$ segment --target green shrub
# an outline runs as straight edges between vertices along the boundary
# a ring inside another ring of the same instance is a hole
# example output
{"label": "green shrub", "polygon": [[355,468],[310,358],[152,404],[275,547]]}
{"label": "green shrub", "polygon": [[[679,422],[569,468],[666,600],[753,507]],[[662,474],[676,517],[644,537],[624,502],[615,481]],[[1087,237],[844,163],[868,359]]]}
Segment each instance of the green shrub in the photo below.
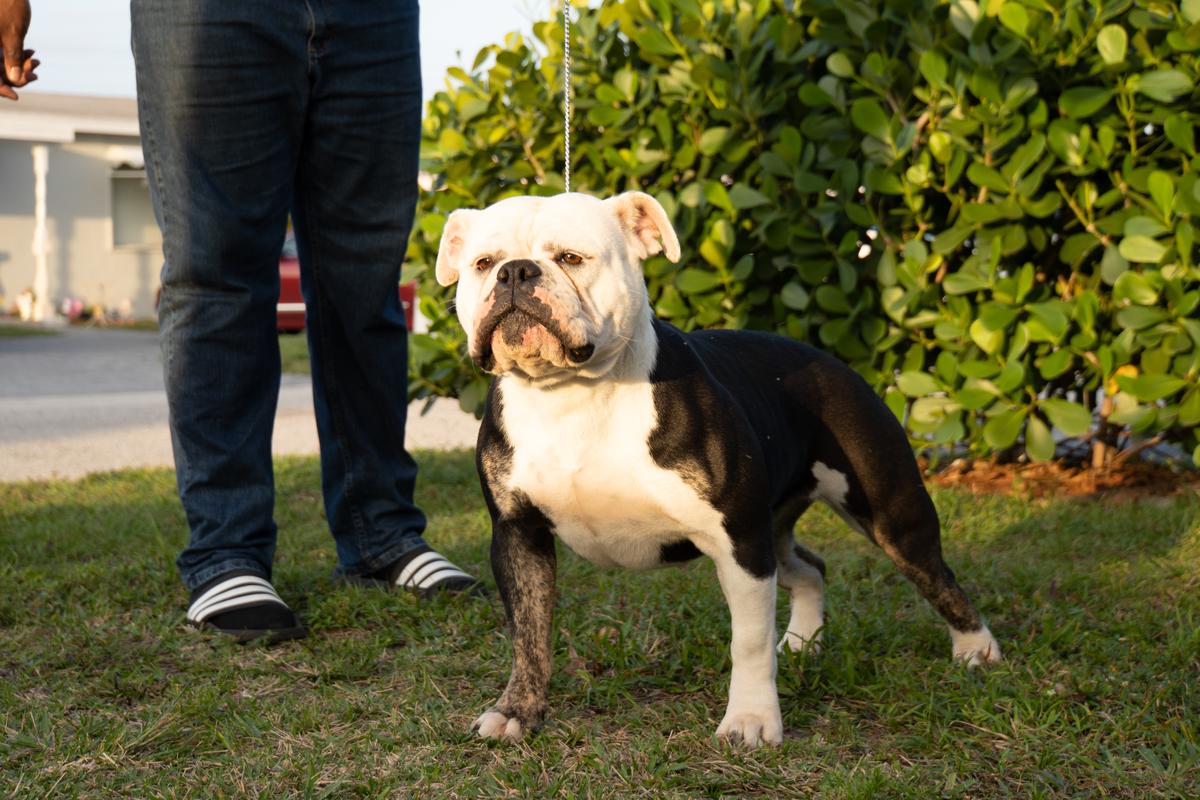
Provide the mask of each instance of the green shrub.
{"label": "green shrub", "polygon": [[[634,187],[655,194],[675,221],[686,256],[678,266],[658,257],[645,264],[651,299],[657,314],[684,328],[724,326],[775,330],[834,351],[867,377],[920,443],[966,441],[977,454],[1022,446],[1034,460],[1053,456],[1052,428],[1113,443],[1119,434],[1158,435],[1192,449],[1200,420],[1200,282],[1192,217],[1200,213],[1194,129],[1200,1],[1164,2],[862,0],[624,0],[577,11],[572,57],[574,77],[573,187],[602,196]],[[481,207],[512,194],[553,194],[562,190],[561,22],[534,24],[532,40],[514,34],[480,53],[472,73],[454,69],[426,111],[424,159],[438,185],[422,197],[408,261],[422,271],[423,311],[434,320],[432,336],[413,337],[413,394],[459,393],[465,408],[478,408],[486,382],[461,354],[464,336],[447,311],[431,270],[444,218],[454,207]]]}

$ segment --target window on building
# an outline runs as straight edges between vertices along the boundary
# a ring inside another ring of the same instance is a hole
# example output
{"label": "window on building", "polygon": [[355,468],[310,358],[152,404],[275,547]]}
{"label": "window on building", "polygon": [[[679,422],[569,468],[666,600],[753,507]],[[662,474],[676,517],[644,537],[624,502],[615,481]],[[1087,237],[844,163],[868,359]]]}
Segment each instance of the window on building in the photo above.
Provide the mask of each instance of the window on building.
{"label": "window on building", "polygon": [[162,242],[151,204],[145,170],[121,167],[113,170],[111,178],[111,203],[113,248],[133,248],[157,246]]}

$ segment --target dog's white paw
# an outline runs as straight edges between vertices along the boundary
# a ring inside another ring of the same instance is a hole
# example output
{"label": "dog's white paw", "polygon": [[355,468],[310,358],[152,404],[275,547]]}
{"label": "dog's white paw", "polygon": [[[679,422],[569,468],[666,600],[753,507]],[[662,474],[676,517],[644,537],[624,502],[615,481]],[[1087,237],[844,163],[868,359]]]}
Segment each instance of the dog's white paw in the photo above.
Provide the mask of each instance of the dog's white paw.
{"label": "dog's white paw", "polygon": [[762,744],[779,745],[783,739],[783,730],[780,710],[776,708],[772,710],[742,711],[728,710],[716,733],[717,737],[727,741],[731,744],[743,744],[751,748],[756,748]]}
{"label": "dog's white paw", "polygon": [[476,719],[471,728],[477,731],[482,738],[489,739],[501,739],[514,742],[521,740],[526,731],[525,727],[518,718],[511,718],[495,710],[489,710]]}
{"label": "dog's white paw", "polygon": [[797,653],[807,653],[813,655],[819,655],[822,650],[821,633],[819,628],[807,635],[788,629],[777,646],[778,652],[783,652],[785,648]]}
{"label": "dog's white paw", "polygon": [[951,629],[953,657],[966,663],[967,666],[972,668],[991,663],[996,663],[1002,661],[1002,655],[999,645],[987,627],[983,626],[979,630],[965,633]]}

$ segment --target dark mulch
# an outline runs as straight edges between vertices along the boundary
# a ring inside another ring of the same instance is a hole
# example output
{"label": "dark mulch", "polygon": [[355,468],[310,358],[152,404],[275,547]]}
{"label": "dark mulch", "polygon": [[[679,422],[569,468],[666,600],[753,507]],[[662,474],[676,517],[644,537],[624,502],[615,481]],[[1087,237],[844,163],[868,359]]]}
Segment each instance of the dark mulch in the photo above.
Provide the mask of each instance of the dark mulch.
{"label": "dark mulch", "polygon": [[1118,502],[1177,496],[1183,494],[1200,494],[1200,471],[1177,468],[1135,459],[1131,459],[1103,469],[1097,469],[1067,461],[1039,463],[1000,463],[995,460],[958,458],[927,473],[927,480],[935,486],[956,488],[979,494],[1003,494],[1034,497],[1069,497],[1083,499],[1090,498]]}

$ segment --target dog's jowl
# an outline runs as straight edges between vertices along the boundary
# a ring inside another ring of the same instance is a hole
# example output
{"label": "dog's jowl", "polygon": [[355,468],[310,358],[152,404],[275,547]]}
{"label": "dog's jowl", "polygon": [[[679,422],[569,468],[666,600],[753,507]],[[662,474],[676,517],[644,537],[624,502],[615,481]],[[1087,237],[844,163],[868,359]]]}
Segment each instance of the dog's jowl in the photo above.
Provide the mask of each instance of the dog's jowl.
{"label": "dog's jowl", "polygon": [[478,444],[478,466],[493,523],[492,564],[513,632],[514,658],[508,687],[474,725],[483,737],[519,738],[544,720],[552,658],[552,610],[555,594],[555,536],[593,563],[641,569],[707,556],[713,560],[730,612],[732,669],[728,706],[717,735],[751,745],[781,742],[782,724],[776,686],[775,586],[789,592],[792,610],[782,643],[794,649],[818,646],[823,620],[824,563],[794,539],[795,522],[813,501],[822,501],[882,548],[949,624],[954,656],[974,665],[1000,659],[1000,649],[941,557],[938,519],[899,423],[859,376],[836,359],[797,341],[762,333],[726,331],[684,333],[652,316],[641,270],[643,259],[660,252],[677,262],[679,242],[660,204],[636,191],[602,201],[582,194],[506,199],[484,210],[456,210],[446,223],[436,266],[441,284],[456,283],[457,314],[468,335],[470,356],[480,367],[496,374]]}

